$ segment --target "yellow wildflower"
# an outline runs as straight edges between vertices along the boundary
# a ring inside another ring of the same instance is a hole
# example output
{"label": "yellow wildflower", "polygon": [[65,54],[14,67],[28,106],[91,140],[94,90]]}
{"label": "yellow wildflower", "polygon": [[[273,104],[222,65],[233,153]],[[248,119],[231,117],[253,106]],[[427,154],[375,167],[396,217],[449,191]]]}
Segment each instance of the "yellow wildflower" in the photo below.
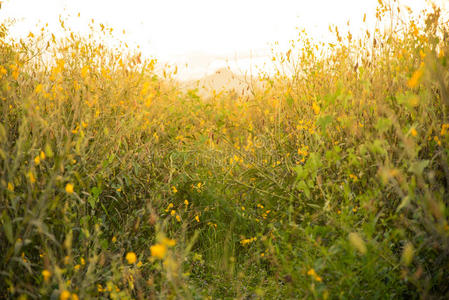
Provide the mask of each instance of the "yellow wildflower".
{"label": "yellow wildflower", "polygon": [[195,219],[197,222],[200,222],[199,216],[197,215],[196,214]]}
{"label": "yellow wildflower", "polygon": [[349,174],[349,177],[355,182],[359,181],[358,180],[358,177],[357,176],[353,174]]}
{"label": "yellow wildflower", "polygon": [[128,252],[126,255],[126,259],[129,264],[133,264],[137,261],[137,257],[135,253],[133,252]]}
{"label": "yellow wildflower", "polygon": [[65,190],[68,194],[72,194],[74,191],[74,185],[70,183],[68,183],[65,188]]}
{"label": "yellow wildflower", "polygon": [[59,298],[61,299],[59,300],[66,300],[70,299],[70,297],[71,295],[69,291],[65,290],[63,291],[62,291]]}
{"label": "yellow wildflower", "polygon": [[448,133],[449,125],[449,124],[444,124],[441,126],[441,130],[440,135],[443,136],[447,134]]}
{"label": "yellow wildflower", "polygon": [[2,66],[0,66],[0,77],[1,77],[7,74],[7,70]]}
{"label": "yellow wildflower", "polygon": [[414,137],[416,137],[418,134],[416,129],[414,128],[413,127],[410,131],[410,134]]}
{"label": "yellow wildflower", "polygon": [[307,276],[308,275],[314,278],[316,281],[321,282],[322,280],[323,279],[319,276],[317,274],[313,268],[312,268],[307,272]]}
{"label": "yellow wildflower", "polygon": [[312,105],[313,110],[316,115],[318,115],[320,112],[320,107],[314,102]]}
{"label": "yellow wildflower", "polygon": [[412,88],[416,87],[420,80],[423,74],[423,68],[418,68],[420,69],[416,70],[410,79],[407,84],[408,84],[409,87]]}
{"label": "yellow wildflower", "polygon": [[46,283],[51,276],[52,275],[51,272],[45,269],[45,270],[42,271],[42,275],[44,279],[45,282],[46,280]]}
{"label": "yellow wildflower", "polygon": [[14,185],[10,182],[8,182],[7,187],[8,190],[12,192],[13,190],[14,192]]}
{"label": "yellow wildflower", "polygon": [[171,247],[175,246],[176,242],[175,240],[167,238],[163,238],[162,241],[163,244],[169,247]]}
{"label": "yellow wildflower", "polygon": [[239,242],[244,246],[253,242],[257,240],[257,237],[252,237],[254,238],[244,239]]}
{"label": "yellow wildflower", "polygon": [[36,179],[33,173],[30,171],[29,173],[28,171],[28,176],[31,183],[35,183],[36,181]]}
{"label": "yellow wildflower", "polygon": [[151,255],[154,257],[162,259],[165,257],[167,250],[167,249],[166,245],[162,244],[156,244],[150,247]]}

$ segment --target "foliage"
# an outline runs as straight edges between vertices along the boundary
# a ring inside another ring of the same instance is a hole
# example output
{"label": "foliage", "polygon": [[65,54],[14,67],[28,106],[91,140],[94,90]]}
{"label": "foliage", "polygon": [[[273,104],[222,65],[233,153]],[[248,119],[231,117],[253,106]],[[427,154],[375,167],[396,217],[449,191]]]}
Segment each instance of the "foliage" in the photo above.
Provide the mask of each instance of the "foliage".
{"label": "foliage", "polygon": [[[360,38],[342,38],[335,27],[338,44],[317,44],[302,31],[287,53],[273,53],[278,74],[260,76],[261,85],[254,88],[252,97],[240,97],[234,93],[218,93],[205,100],[194,91],[183,92],[167,71],[157,72],[157,62],[125,49],[111,49],[92,38],[81,37],[67,30],[67,37],[59,39],[44,29],[19,42],[9,38],[6,25],[1,27],[0,70],[0,288],[5,298],[38,297],[69,299],[106,297],[115,298],[281,298],[390,298],[447,297],[449,292],[449,226],[448,222],[449,146],[449,26],[441,19],[438,7],[424,13],[417,20],[398,17],[398,7],[380,2],[377,18],[395,25],[388,31],[375,30]],[[100,33],[108,37],[113,31],[100,24]]]}

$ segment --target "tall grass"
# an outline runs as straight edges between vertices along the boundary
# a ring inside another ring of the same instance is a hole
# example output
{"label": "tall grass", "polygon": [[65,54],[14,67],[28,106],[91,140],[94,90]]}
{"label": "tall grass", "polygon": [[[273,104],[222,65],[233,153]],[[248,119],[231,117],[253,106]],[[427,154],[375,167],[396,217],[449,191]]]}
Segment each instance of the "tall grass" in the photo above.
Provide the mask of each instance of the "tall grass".
{"label": "tall grass", "polygon": [[[449,256],[448,192],[449,184],[449,89],[449,28],[438,8],[422,13],[419,19],[399,18],[396,5],[379,4],[377,19],[393,25],[387,33],[374,29],[361,38],[344,37],[334,28],[339,43],[328,45],[315,42],[302,32],[287,53],[272,54],[279,73],[259,77],[263,84],[255,88],[251,98],[223,92],[202,100],[195,90],[183,92],[167,71],[156,72],[157,62],[127,50],[111,49],[98,42],[67,31],[67,38],[57,39],[44,28],[19,42],[9,37],[7,25],[1,26],[0,69],[0,289],[2,298],[42,298],[79,299],[94,298],[188,298],[284,299],[289,298],[443,298],[448,296]],[[101,25],[99,32],[108,35],[111,31]]]}

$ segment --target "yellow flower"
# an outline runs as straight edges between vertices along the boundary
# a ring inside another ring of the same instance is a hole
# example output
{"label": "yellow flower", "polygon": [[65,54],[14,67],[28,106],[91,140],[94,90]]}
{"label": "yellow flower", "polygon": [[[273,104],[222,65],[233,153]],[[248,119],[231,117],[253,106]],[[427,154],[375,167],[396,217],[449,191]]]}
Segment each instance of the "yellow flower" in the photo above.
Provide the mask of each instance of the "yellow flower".
{"label": "yellow flower", "polygon": [[45,153],[42,151],[41,150],[39,157],[40,155],[40,159],[41,161],[45,159],[46,157]]}
{"label": "yellow flower", "polygon": [[184,199],[184,203],[187,207],[189,205],[189,201],[186,199],[185,201]]}
{"label": "yellow flower", "polygon": [[358,180],[358,177],[357,176],[353,174],[349,174],[349,177],[355,182],[359,181]]}
{"label": "yellow flower", "polygon": [[449,125],[449,124],[443,124],[441,130],[440,135],[443,136],[447,134],[448,133]]}
{"label": "yellow flower", "polygon": [[34,163],[37,165],[41,164],[40,163],[40,157],[38,156],[37,155],[34,159]]}
{"label": "yellow flower", "polygon": [[79,296],[78,298],[77,294],[72,294],[71,296],[71,300],[79,300]]}
{"label": "yellow flower", "polygon": [[199,215],[195,216],[195,220],[198,222],[200,222],[199,216],[197,216]]}
{"label": "yellow flower", "polygon": [[312,268],[307,272],[307,276],[308,275],[314,278],[316,281],[321,282],[322,280],[323,279],[319,276],[317,274],[313,268]]}
{"label": "yellow flower", "polygon": [[70,183],[68,183],[65,188],[65,190],[68,194],[72,194],[74,191],[74,185]]}
{"label": "yellow flower", "polygon": [[156,244],[150,247],[151,255],[154,257],[162,259],[165,257],[167,250],[167,249],[166,245],[162,244]]}
{"label": "yellow flower", "polygon": [[59,298],[61,299],[59,300],[66,300],[70,299],[71,294],[67,290],[63,290],[65,291],[62,291]]}
{"label": "yellow flower", "polygon": [[320,112],[320,107],[314,102],[312,105],[313,110],[316,115],[318,115]]}
{"label": "yellow flower", "polygon": [[178,191],[176,187],[174,186],[171,187],[173,193],[177,193]]}
{"label": "yellow flower", "polygon": [[257,240],[257,237],[252,237],[254,238],[244,239],[239,242],[243,245],[246,245],[251,243]]}
{"label": "yellow flower", "polygon": [[36,181],[36,179],[33,173],[30,171],[29,173],[28,171],[28,176],[31,183],[35,183]]}
{"label": "yellow flower", "polygon": [[179,223],[181,220],[181,219],[179,215],[176,215],[176,219]]}
{"label": "yellow flower", "polygon": [[410,132],[413,137],[416,137],[418,134],[416,129],[414,128],[412,128]]}
{"label": "yellow flower", "polygon": [[129,264],[134,264],[137,260],[136,254],[133,252],[128,252],[126,255],[126,259]]}
{"label": "yellow flower", "polygon": [[74,266],[74,270],[77,271],[79,270],[81,266],[78,264]]}
{"label": "yellow flower", "polygon": [[170,214],[173,216],[177,213],[176,212],[175,210],[171,210]]}
{"label": "yellow flower", "polygon": [[111,241],[114,243],[118,240],[117,239],[115,236],[113,236]]}
{"label": "yellow flower", "polygon": [[170,203],[166,209],[165,208],[165,212],[167,212],[174,206],[173,203]]}
{"label": "yellow flower", "polygon": [[88,70],[88,66],[87,65],[83,67],[81,71],[81,75],[83,79],[87,77]]}
{"label": "yellow flower", "polygon": [[85,259],[83,258],[80,259],[81,265],[85,265]]}
{"label": "yellow flower", "polygon": [[422,68],[418,68],[420,69],[416,70],[410,79],[407,84],[410,88],[414,88],[419,82],[423,74],[423,70]]}
{"label": "yellow flower", "polygon": [[162,243],[167,246],[170,247],[172,247],[176,245],[176,241],[172,239],[167,238],[163,238]]}
{"label": "yellow flower", "polygon": [[7,70],[2,66],[0,66],[0,74],[1,76],[0,77],[7,74]]}
{"label": "yellow flower", "polygon": [[44,270],[42,271],[42,275],[44,279],[45,282],[46,280],[46,283],[51,276],[52,275],[50,271],[46,270]]}
{"label": "yellow flower", "polygon": [[14,185],[10,182],[8,182],[7,189],[12,192],[13,190],[14,192]]}
{"label": "yellow flower", "polygon": [[315,270],[313,268],[311,269],[307,272],[307,275],[311,276],[315,276],[316,274]]}

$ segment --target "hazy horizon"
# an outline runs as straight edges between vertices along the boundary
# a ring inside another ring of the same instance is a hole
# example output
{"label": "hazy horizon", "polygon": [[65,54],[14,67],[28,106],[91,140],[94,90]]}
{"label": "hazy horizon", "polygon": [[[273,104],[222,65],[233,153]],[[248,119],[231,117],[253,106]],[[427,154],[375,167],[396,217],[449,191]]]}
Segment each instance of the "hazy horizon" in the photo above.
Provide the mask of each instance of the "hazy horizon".
{"label": "hazy horizon", "polygon": [[[295,39],[299,28],[305,28],[308,34],[315,39],[328,42],[334,38],[328,30],[329,24],[338,25],[342,32],[349,30],[356,36],[375,25],[375,11],[377,0],[360,1],[356,0],[345,0],[341,1],[321,0],[315,2],[283,0],[275,2],[265,1],[249,1],[241,2],[233,0],[227,2],[199,0],[189,1],[172,0],[168,1],[145,1],[131,0],[126,2],[101,0],[95,1],[44,0],[40,1],[25,0],[3,1],[0,19],[12,18],[17,20],[17,24],[11,29],[14,36],[26,36],[30,31],[35,30],[37,23],[48,23],[50,32],[59,32],[59,16],[66,18],[70,26],[76,31],[86,34],[90,20],[94,18],[96,24],[102,23],[115,29],[115,38],[126,41],[131,47],[139,46],[144,56],[154,56],[163,64],[177,65],[179,69],[178,78],[186,80],[199,78],[225,66],[230,66],[233,71],[241,73],[254,71],[270,61],[270,49],[274,42],[278,42],[278,48],[286,50],[290,40]],[[423,9],[428,1],[402,1],[415,10]],[[365,13],[367,17],[365,24],[362,19]]]}

